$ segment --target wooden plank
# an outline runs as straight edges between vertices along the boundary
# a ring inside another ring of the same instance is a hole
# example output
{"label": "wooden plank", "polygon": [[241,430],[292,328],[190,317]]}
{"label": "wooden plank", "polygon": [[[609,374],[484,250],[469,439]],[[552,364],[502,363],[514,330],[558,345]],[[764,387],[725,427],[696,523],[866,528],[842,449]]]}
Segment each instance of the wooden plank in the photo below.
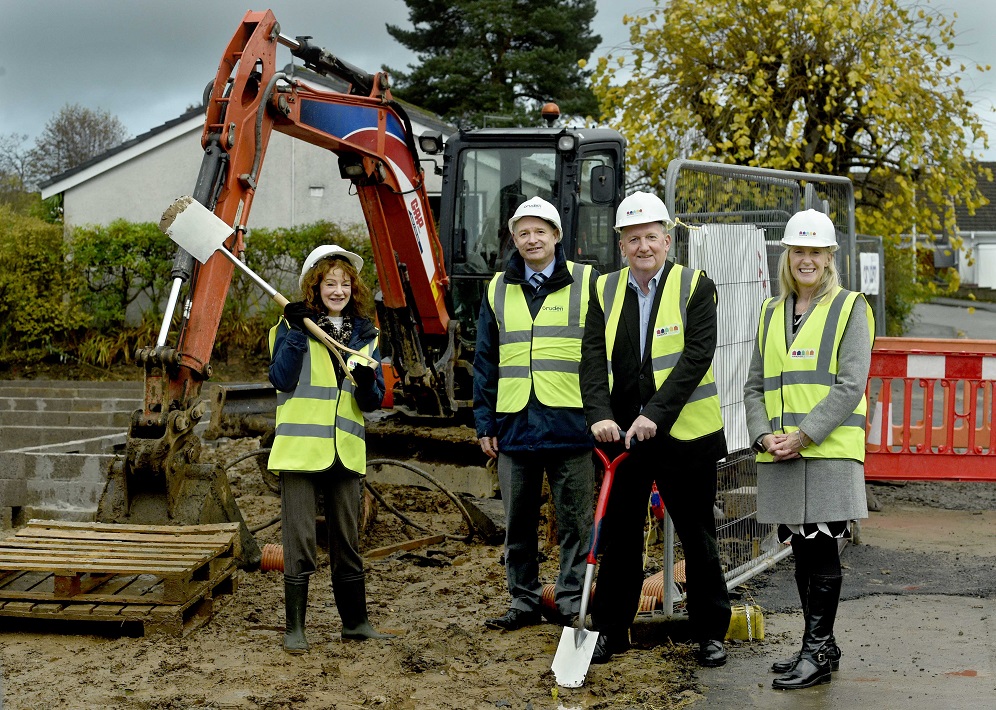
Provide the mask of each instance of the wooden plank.
{"label": "wooden plank", "polygon": [[111,523],[64,521],[37,519],[31,519],[21,530],[38,528],[43,529],[53,529],[137,532],[172,533],[179,530],[185,533],[196,534],[208,534],[220,532],[227,532],[238,533],[240,523],[224,523],[176,526],[166,525],[159,526],[149,525],[135,525]]}
{"label": "wooden plank", "polygon": [[197,535],[186,535],[182,533],[169,534],[157,533],[138,533],[90,531],[84,530],[73,531],[32,529],[28,535],[15,534],[14,538],[23,537],[58,539],[81,539],[111,541],[126,541],[144,543],[171,543],[195,546],[225,546],[231,544],[232,533],[220,533]]}
{"label": "wooden plank", "polygon": [[73,550],[69,551],[59,550],[19,550],[15,553],[0,550],[0,570],[6,564],[15,564],[19,562],[34,562],[45,559],[98,560],[132,560],[138,562],[156,562],[160,561],[179,564],[190,564],[203,561],[205,557],[214,556],[207,553],[178,554],[174,552],[157,553],[156,551],[136,552],[128,554],[112,552],[108,554],[100,550]]}
{"label": "wooden plank", "polygon": [[34,561],[6,561],[7,569],[46,571],[61,575],[70,575],[78,573],[152,574],[160,574],[164,576],[181,576],[191,573],[194,568],[186,563],[171,563],[163,561],[143,563],[137,560],[67,560],[63,558],[53,558]]}
{"label": "wooden plank", "polygon": [[[135,554],[150,551],[148,543],[93,541],[75,539],[29,538],[12,538],[0,542],[0,552],[7,551],[11,552],[25,550],[44,549],[49,550],[86,552],[92,550],[102,550],[108,553],[121,554]],[[200,548],[187,545],[180,545],[169,543],[157,543],[154,550],[158,553],[167,553],[181,555],[191,555],[198,554],[199,549],[212,551],[222,546],[204,546]]]}
{"label": "wooden plank", "polygon": [[408,551],[435,544],[439,544],[445,540],[445,535],[434,535],[406,541],[370,550],[362,554],[362,556],[369,559],[373,559],[385,556],[401,551]]}
{"label": "wooden plank", "polygon": [[109,574],[102,575],[86,575],[85,579],[80,575],[74,575],[70,577],[58,576],[54,576],[53,591],[54,596],[74,596],[88,591],[101,584],[113,575]]}

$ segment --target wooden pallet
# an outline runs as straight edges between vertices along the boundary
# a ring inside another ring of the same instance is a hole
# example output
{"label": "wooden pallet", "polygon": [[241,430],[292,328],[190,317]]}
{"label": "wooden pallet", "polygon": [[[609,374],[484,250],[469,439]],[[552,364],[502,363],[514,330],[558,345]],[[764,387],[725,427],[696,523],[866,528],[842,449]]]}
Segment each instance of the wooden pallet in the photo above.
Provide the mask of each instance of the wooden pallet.
{"label": "wooden pallet", "polygon": [[237,583],[235,560],[238,541],[238,523],[190,526],[150,526],[32,520],[13,536],[0,540],[0,617],[137,625],[144,634],[167,634],[182,637],[211,618],[214,597],[234,593]]}

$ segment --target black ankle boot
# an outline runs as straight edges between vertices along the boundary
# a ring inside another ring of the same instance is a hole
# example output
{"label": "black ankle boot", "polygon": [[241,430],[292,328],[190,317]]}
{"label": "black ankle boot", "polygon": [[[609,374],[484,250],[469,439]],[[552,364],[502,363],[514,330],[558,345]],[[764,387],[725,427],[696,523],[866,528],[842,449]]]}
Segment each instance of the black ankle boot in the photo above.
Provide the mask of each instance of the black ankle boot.
{"label": "black ankle boot", "polygon": [[797,689],[810,687],[822,683],[830,682],[832,666],[829,651],[833,628],[838,606],[842,580],[841,576],[811,575],[809,587],[809,603],[802,649],[794,667],[784,675],[773,680],[772,687],[776,689]]}
{"label": "black ankle boot", "polygon": [[370,624],[367,617],[364,574],[352,577],[333,580],[333,594],[343,625],[342,636],[343,640],[393,639],[395,635],[378,632]]}
{"label": "black ankle boot", "polygon": [[283,641],[283,647],[286,652],[297,655],[308,652],[309,646],[304,633],[309,579],[308,575],[285,575],[285,633]]}

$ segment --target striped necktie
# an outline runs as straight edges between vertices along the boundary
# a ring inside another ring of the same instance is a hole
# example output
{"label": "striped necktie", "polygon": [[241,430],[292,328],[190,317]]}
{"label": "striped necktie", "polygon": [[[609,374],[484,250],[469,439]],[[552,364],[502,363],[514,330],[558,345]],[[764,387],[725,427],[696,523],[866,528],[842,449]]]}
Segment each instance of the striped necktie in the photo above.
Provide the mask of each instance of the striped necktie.
{"label": "striped necktie", "polygon": [[537,292],[543,284],[547,278],[544,274],[540,272],[535,272],[530,278],[530,282],[533,287]]}

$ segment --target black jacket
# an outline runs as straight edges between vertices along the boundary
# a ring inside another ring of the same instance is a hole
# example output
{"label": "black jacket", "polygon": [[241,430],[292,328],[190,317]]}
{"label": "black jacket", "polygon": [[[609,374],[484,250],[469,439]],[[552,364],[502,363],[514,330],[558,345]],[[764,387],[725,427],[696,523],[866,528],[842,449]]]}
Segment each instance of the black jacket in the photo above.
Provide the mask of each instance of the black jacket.
{"label": "black jacket", "polygon": [[658,434],[652,441],[655,447],[665,449],[695,447],[698,454],[717,460],[727,455],[725,436],[722,429],[691,442],[679,441],[668,434],[683,407],[711,365],[717,342],[717,295],[714,282],[703,274],[688,305],[684,350],[677,364],[659,390],[655,386],[649,345],[664,286],[674,262],[667,261],[661,275],[651,313],[645,358],[640,360],[638,296],[627,284],[612,360],[614,387],[610,394],[606,359],[605,318],[593,284],[582,348],[580,378],[585,415],[589,426],[604,419],[614,420],[622,429],[628,429],[641,412],[658,425]]}

